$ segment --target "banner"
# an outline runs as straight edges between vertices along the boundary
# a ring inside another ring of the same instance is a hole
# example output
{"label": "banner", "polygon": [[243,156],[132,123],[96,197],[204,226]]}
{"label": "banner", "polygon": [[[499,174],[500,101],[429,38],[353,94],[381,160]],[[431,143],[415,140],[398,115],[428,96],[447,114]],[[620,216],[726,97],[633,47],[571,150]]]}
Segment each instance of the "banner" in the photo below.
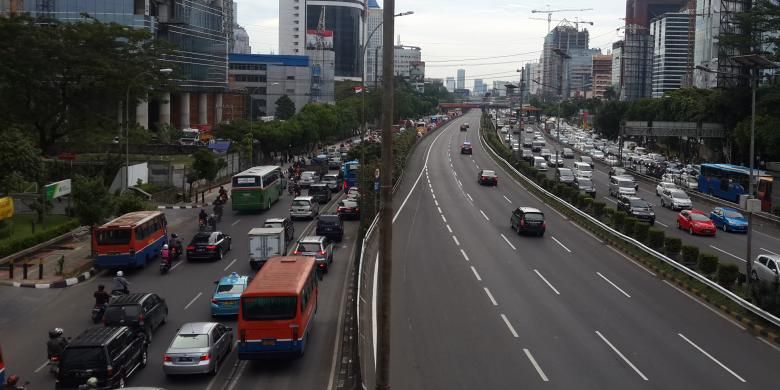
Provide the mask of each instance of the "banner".
{"label": "banner", "polygon": [[333,31],[329,30],[318,30],[310,29],[306,31],[306,49],[333,50]]}
{"label": "banner", "polygon": [[67,195],[71,193],[71,179],[64,180],[47,185],[45,187],[46,200],[52,200],[59,197]]}
{"label": "banner", "polygon": [[8,196],[6,197],[0,197],[0,220],[10,218],[14,215],[14,205],[13,198]]}

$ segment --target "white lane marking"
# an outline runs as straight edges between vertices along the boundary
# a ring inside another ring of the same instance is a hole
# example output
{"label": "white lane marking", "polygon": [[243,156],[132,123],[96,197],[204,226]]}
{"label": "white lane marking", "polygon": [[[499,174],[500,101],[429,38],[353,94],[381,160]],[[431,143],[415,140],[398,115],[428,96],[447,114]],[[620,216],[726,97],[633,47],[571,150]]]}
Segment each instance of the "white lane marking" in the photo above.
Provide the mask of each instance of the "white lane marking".
{"label": "white lane marking", "polygon": [[606,281],[615,288],[619,291],[624,295],[629,298],[631,298],[631,296],[619,287],[614,283],[599,272],[596,272],[596,274]]}
{"label": "white lane marking", "polygon": [[538,363],[536,361],[529,350],[524,348],[525,349],[523,349],[527,357],[538,373],[544,382],[548,382],[549,380],[548,378],[542,370]]}
{"label": "white lane marking", "polygon": [[445,224],[446,222],[447,224],[447,221],[444,215],[442,213],[441,217]]}
{"label": "white lane marking", "polygon": [[715,358],[710,354],[690,340],[687,337],[680,333],[677,334],[695,348],[722,368],[731,374],[739,380],[744,383],[747,381],[741,377],[722,363]]}
{"label": "white lane marking", "polygon": [[438,208],[439,206],[439,204],[437,200],[435,198],[434,200],[435,204]]}
{"label": "white lane marking", "polygon": [[746,263],[747,261],[740,257],[724,250],[714,246],[715,245],[708,245],[712,248],[716,250],[732,257]]}
{"label": "white lane marking", "polygon": [[503,196],[506,201],[511,204],[512,203],[510,199],[508,197],[504,196]]}
{"label": "white lane marking", "polygon": [[483,288],[490,300],[494,306],[498,306],[498,304],[494,297],[493,296],[490,291],[487,287],[485,287]]}
{"label": "white lane marking", "polygon": [[658,276],[653,272],[646,268],[642,265],[638,263],[623,253],[616,249],[611,246],[607,245],[607,247],[619,255],[623,257],[639,267],[646,272],[653,276]]}
{"label": "white lane marking", "polygon": [[224,271],[226,271],[239,259],[235,258],[224,268]]}
{"label": "white lane marking", "polygon": [[199,292],[184,308],[184,310],[187,310],[202,294],[202,292]]}
{"label": "white lane marking", "polygon": [[604,198],[603,196],[603,199],[608,201],[614,204],[617,204],[617,201],[614,200],[605,196]]}
{"label": "white lane marking", "polygon": [[406,196],[393,217],[393,224],[402,211],[421,178],[423,174],[427,169],[428,160],[429,160],[430,153],[437,140],[446,132],[442,131],[441,133],[436,136],[429,146],[427,151],[424,165],[419,174],[412,187]]}
{"label": "white lane marking", "polygon": [[36,369],[35,368],[34,373],[37,373],[44,368],[49,364],[49,361],[47,360],[40,366]]}
{"label": "white lane marking", "polygon": [[461,181],[459,180],[457,180],[459,187],[462,187],[463,186]]}
{"label": "white lane marking", "polygon": [[503,314],[500,315],[508,328],[514,337],[517,338],[519,337],[518,333],[515,330],[509,321],[505,314],[501,313]]}
{"label": "white lane marking", "polygon": [[185,262],[183,261],[177,261],[176,264],[175,264],[171,267],[170,271],[172,271]]}
{"label": "white lane marking", "polygon": [[464,250],[463,249],[459,250],[461,251],[462,255],[466,261],[470,261],[469,257],[468,256]]}
{"label": "white lane marking", "polygon": [[475,276],[478,281],[482,281],[482,280],[479,274],[474,266],[472,266],[470,267],[473,272]]}
{"label": "white lane marking", "polygon": [[457,246],[460,246],[460,244],[456,236],[454,234],[452,237]]}
{"label": "white lane marking", "polygon": [[628,359],[608,340],[597,330],[595,332],[614,352],[625,362],[644,380],[648,382],[648,378],[632,363]]}
{"label": "white lane marking", "polygon": [[488,221],[490,221],[489,217],[481,210],[480,211],[480,212],[484,218]]}
{"label": "white lane marking", "polygon": [[453,231],[450,226],[450,225],[447,224],[445,225],[449,232],[450,233],[454,232]]}
{"label": "white lane marking", "polygon": [[569,222],[580,230],[587,234],[595,240],[600,243],[603,243],[603,241],[594,235],[594,234],[580,226],[573,221],[571,221]]}
{"label": "white lane marking", "polygon": [[536,269],[534,269],[534,271],[551,289],[557,294],[555,295],[560,295],[560,293],[544,276]]}
{"label": "white lane marking", "polygon": [[501,234],[501,236],[510,247],[514,250],[516,250],[516,248],[508,239],[504,234]]}
{"label": "white lane marking", "polygon": [[780,347],[777,346],[761,337],[758,337],[757,335],[757,339],[761,341],[777,351],[780,352]]}
{"label": "white lane marking", "polygon": [[569,249],[557,239],[553,236],[550,237],[559,245],[568,252],[571,253],[573,252]]}
{"label": "white lane marking", "polygon": [[242,220],[238,219],[240,220],[237,220],[230,225],[233,226],[234,226],[240,222]]}
{"label": "white lane marking", "polygon": [[472,203],[473,202],[474,202],[473,198],[469,195],[471,194],[466,193],[466,195]]}
{"label": "white lane marking", "polygon": [[436,197],[435,193],[434,193],[431,191],[432,198],[436,201]]}
{"label": "white lane marking", "polygon": [[705,304],[683,290],[666,280],[663,280],[663,282],[689,298],[700,305],[727,321],[744,331],[747,329],[739,323],[730,318],[718,311]]}
{"label": "white lane marking", "polygon": [[441,215],[442,213],[442,209],[441,208],[437,206],[438,211]]}
{"label": "white lane marking", "polygon": [[664,227],[668,228],[670,226],[668,225],[656,220],[655,223],[656,223]]}
{"label": "white lane marking", "polygon": [[763,248],[759,248],[759,249],[774,255],[778,255],[778,253],[776,253],[770,250],[766,249],[762,247]]}

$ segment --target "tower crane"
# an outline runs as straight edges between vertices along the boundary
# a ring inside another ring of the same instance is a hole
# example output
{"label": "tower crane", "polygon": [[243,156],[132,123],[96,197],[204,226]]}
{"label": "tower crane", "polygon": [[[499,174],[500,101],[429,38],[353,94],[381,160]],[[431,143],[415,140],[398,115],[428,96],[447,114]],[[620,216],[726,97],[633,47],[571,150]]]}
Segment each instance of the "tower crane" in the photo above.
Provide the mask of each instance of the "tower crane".
{"label": "tower crane", "polygon": [[[571,20],[565,18],[556,20],[552,19],[549,20],[545,18],[541,18],[531,17],[528,19],[536,20],[540,20],[544,21],[544,20],[560,22],[571,22]],[[575,18],[574,25],[575,23],[575,27],[578,31],[578,26],[580,23],[587,24],[593,26],[594,22],[590,21],[586,21],[580,20],[577,18]]]}
{"label": "tower crane", "polygon": [[547,9],[541,10],[533,10],[530,12],[535,13],[547,13],[548,17],[547,16],[548,24],[548,32],[549,34],[552,19],[551,18],[553,13],[560,12],[567,12],[588,11],[593,10],[592,8],[578,9],[550,9],[550,5],[547,5]]}

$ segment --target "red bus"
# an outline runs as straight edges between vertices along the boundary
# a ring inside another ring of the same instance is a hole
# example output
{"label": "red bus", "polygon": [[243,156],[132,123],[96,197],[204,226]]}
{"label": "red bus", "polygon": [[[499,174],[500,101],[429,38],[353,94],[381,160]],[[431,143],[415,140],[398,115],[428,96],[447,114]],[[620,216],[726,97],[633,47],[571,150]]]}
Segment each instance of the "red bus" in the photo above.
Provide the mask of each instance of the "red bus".
{"label": "red bus", "polygon": [[318,291],[315,258],[310,256],[279,256],[270,257],[241,295],[241,303],[238,318],[238,356],[240,360],[252,360],[280,356],[303,356],[317,307]]}
{"label": "red bus", "polygon": [[95,229],[92,236],[93,244],[93,249],[96,253],[94,264],[99,268],[122,268],[143,267],[152,259],[158,256],[163,245],[167,243],[167,223],[164,213],[157,211],[139,211],[125,214]]}

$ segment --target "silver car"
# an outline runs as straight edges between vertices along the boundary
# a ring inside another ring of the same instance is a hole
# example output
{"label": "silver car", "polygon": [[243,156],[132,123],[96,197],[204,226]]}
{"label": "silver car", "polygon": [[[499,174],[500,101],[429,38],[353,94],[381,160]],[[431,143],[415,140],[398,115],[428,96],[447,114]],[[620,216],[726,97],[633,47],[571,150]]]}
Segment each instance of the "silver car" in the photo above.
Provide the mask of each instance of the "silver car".
{"label": "silver car", "polygon": [[757,257],[753,264],[752,279],[770,283],[777,283],[780,278],[780,256],[776,255],[772,255],[762,254]]}
{"label": "silver car", "polygon": [[215,322],[194,322],[183,324],[179,330],[165,353],[163,361],[163,370],[166,375],[173,375],[207,373],[214,375],[218,372],[220,363],[231,351],[234,341],[232,329]]}
{"label": "silver car", "polygon": [[661,203],[662,207],[668,207],[674,210],[691,209],[692,207],[692,203],[690,199],[684,191],[677,189],[664,189],[661,194]]}
{"label": "silver car", "polygon": [[303,171],[300,176],[299,185],[304,188],[308,188],[311,184],[317,183],[319,181],[319,177],[317,173],[313,171]]}
{"label": "silver car", "polygon": [[313,219],[319,212],[319,205],[316,201],[313,196],[299,196],[294,199],[290,207],[290,217],[294,219],[295,218],[309,218]]}

